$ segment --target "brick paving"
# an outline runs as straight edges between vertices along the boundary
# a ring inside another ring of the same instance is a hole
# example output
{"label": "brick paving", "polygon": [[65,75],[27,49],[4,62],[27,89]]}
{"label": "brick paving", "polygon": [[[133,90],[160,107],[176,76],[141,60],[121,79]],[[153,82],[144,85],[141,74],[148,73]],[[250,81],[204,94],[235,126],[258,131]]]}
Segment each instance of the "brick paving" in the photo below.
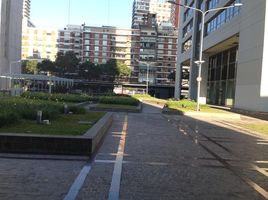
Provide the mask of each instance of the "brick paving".
{"label": "brick paving", "polygon": [[50,160],[45,160],[33,158],[32,160],[30,155],[25,160],[19,155],[20,159],[12,158],[8,159],[0,157],[0,199],[3,200],[49,200],[59,200],[63,199],[74,179],[79,172],[85,161],[63,160],[54,160],[54,158]]}
{"label": "brick paving", "polygon": [[[126,200],[155,200],[159,199],[168,200],[180,199],[187,200],[198,200],[202,199],[211,200],[239,200],[268,199],[268,161],[267,140],[239,133],[237,131],[214,125],[207,122],[187,117],[162,115],[160,108],[144,105],[144,112],[139,114],[115,113],[113,124],[105,138],[93,162],[90,170],[76,198],[80,200],[100,200],[108,199],[112,189],[111,183],[115,184],[118,177],[120,182],[118,190],[112,191],[119,194],[119,199]],[[86,162],[87,161],[70,161],[7,159],[0,159],[0,180],[4,180],[0,185],[0,199],[63,199]],[[123,134],[123,127],[126,122],[127,115],[127,132]],[[117,159],[123,156],[123,160]],[[124,148],[119,147],[123,144]]]}

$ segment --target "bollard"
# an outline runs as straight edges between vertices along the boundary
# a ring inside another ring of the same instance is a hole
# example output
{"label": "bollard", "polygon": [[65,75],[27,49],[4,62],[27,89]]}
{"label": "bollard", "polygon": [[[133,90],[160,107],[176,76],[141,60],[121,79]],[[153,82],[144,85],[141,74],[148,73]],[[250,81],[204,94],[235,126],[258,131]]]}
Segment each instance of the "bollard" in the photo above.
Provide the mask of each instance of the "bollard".
{"label": "bollard", "polygon": [[37,112],[37,122],[38,124],[42,124],[42,111],[40,110],[38,111]]}
{"label": "bollard", "polygon": [[68,114],[68,105],[66,104],[64,104],[64,114]]}

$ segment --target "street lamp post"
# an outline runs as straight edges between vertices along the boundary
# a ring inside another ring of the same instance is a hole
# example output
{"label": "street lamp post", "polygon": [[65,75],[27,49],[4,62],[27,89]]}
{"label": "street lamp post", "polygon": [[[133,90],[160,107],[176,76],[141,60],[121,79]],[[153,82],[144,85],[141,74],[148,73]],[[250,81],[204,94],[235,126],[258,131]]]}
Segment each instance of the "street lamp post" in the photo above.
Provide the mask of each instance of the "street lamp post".
{"label": "street lamp post", "polygon": [[146,81],[146,94],[148,95],[149,81],[149,63],[146,63],[147,68]]}
{"label": "street lamp post", "polygon": [[235,7],[238,7],[244,5],[241,3],[236,3],[232,5],[228,6],[211,9],[204,11],[200,9],[177,3],[173,1],[170,0],[169,3],[186,8],[191,9],[195,11],[199,12],[202,14],[200,36],[200,43],[199,56],[199,60],[195,61],[195,62],[198,66],[198,71],[197,84],[198,82],[197,91],[197,106],[196,110],[199,111],[200,111],[200,91],[202,78],[201,75],[202,65],[205,61],[202,60],[203,46],[204,29],[205,19],[206,14],[213,11],[217,11]]}

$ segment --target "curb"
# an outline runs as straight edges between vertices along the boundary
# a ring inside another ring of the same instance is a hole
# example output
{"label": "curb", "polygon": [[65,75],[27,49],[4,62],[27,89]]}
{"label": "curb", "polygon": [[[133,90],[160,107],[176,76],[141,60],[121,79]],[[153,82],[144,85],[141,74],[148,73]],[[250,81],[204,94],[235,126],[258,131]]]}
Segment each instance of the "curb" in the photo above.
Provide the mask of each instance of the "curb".
{"label": "curb", "polygon": [[113,121],[113,113],[106,113],[102,118],[87,131],[84,135],[80,136],[55,136],[47,135],[25,134],[20,134],[8,133],[0,134],[0,153],[15,153],[38,154],[73,155],[82,155],[89,156],[93,154],[99,144],[111,125]]}
{"label": "curb", "polygon": [[218,113],[200,112],[185,112],[173,109],[165,108],[163,108],[162,111],[163,114],[172,115],[179,115],[191,117],[203,117],[207,118],[211,117],[216,118],[235,119],[240,119],[241,117],[241,115],[240,114],[232,113],[228,114],[222,113]]}

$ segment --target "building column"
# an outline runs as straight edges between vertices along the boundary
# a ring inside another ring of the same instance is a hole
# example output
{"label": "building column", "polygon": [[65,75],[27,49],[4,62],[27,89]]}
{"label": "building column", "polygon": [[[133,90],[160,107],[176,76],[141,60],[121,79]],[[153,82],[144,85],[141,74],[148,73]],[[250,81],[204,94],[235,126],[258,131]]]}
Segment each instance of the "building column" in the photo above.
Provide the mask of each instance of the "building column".
{"label": "building column", "polygon": [[202,64],[202,68],[201,75],[202,78],[200,92],[200,104],[206,104],[207,102],[207,88],[208,72],[209,60],[209,56],[205,54],[203,54],[203,60],[206,62]]}

